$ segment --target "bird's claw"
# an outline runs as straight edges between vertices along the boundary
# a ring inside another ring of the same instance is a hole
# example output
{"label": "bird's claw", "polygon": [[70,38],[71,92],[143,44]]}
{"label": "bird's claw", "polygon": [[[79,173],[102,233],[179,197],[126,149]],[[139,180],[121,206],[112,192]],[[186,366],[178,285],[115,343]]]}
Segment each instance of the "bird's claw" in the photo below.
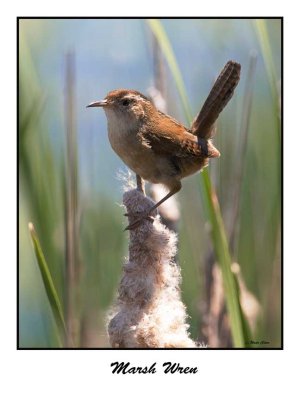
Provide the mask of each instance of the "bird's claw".
{"label": "bird's claw", "polygon": [[[137,228],[145,219],[153,223],[154,219],[154,217],[147,214],[148,215],[145,215],[136,220],[132,223],[127,226],[124,230],[125,231],[129,230],[133,230]],[[130,214],[127,213],[123,215],[128,217]]]}

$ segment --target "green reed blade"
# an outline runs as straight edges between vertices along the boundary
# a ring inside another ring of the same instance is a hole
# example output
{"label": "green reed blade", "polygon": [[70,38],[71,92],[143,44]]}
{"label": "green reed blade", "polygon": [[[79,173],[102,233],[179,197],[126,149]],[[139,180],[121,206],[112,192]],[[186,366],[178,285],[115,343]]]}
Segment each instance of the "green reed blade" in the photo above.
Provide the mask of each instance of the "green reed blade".
{"label": "green reed blade", "polygon": [[54,317],[57,326],[60,334],[65,333],[65,324],[62,307],[56,290],[54,284],[51,274],[43,253],[39,240],[32,223],[28,225],[34,249],[35,254],[44,285],[46,292]]}

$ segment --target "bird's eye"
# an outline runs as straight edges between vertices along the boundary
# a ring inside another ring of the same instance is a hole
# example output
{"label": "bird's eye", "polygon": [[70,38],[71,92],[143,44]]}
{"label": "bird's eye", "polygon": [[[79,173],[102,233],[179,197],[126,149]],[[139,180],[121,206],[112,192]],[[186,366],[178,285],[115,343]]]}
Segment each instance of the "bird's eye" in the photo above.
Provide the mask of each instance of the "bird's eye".
{"label": "bird's eye", "polygon": [[124,106],[128,106],[130,102],[130,100],[129,99],[125,99],[122,101],[122,105]]}

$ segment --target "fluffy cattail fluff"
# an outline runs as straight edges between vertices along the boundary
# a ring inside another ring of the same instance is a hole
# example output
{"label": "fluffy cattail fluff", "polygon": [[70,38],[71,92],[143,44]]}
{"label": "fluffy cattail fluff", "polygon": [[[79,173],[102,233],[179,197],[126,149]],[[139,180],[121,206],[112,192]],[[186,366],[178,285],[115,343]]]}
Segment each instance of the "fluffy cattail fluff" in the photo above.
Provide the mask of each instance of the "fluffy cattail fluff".
{"label": "fluffy cattail fluff", "polygon": [[[177,239],[176,235],[161,224],[158,215],[153,221],[145,220],[135,229],[130,231],[129,258],[123,268],[123,273],[118,292],[118,299],[109,319],[108,328],[109,339],[112,347],[127,348],[185,348],[196,347],[195,343],[189,338],[186,309],[180,298],[180,288],[181,276],[179,267],[174,261],[176,250]],[[145,196],[139,191],[135,189],[124,192],[123,202],[127,209],[130,224],[137,219],[137,213],[142,213],[154,204],[152,200]]]}

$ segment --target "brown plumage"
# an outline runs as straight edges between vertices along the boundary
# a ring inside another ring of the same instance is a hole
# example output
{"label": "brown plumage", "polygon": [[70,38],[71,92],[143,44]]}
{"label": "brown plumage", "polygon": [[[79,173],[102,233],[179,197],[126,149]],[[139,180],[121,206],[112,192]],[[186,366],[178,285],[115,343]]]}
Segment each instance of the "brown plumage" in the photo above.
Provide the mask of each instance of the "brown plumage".
{"label": "brown plumage", "polygon": [[127,165],[139,176],[152,183],[161,183],[168,187],[170,192],[145,215],[139,217],[136,222],[127,228],[131,229],[139,225],[142,219],[149,216],[159,205],[181,189],[181,179],[203,169],[208,163],[209,158],[219,157],[220,153],[213,145],[210,138],[213,126],[218,116],[230,99],[239,80],[240,72],[240,65],[230,60],[221,72],[200,112],[193,122],[191,129],[188,129],[171,117],[157,110],[152,102],[138,91],[121,89],[111,91],[103,101],[91,103],[87,107],[103,107],[108,121],[108,134],[111,145],[114,150]]}

